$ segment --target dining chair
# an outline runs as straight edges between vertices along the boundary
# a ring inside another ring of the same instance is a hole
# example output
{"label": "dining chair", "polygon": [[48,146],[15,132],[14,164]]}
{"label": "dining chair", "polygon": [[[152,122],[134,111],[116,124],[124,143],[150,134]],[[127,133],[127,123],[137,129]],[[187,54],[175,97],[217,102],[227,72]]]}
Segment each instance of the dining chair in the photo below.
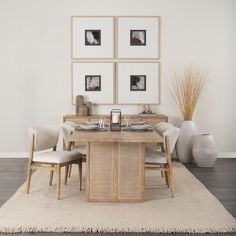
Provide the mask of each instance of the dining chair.
{"label": "dining chair", "polygon": [[[39,169],[46,169],[50,170],[49,185],[50,186],[52,185],[53,173],[56,172],[56,196],[59,201],[60,197],[61,172],[61,168],[65,166],[67,169],[69,164],[76,163],[82,165],[82,156],[79,152],[61,151],[56,151],[56,147],[58,142],[59,132],[59,128],[53,125],[43,125],[41,126],[29,127],[30,146],[29,149],[29,157],[27,173],[26,193],[29,194],[32,170]],[[79,179],[80,183],[81,181],[80,177]],[[79,177],[81,176],[79,172]]]}
{"label": "dining chair", "polygon": [[164,171],[165,180],[170,190],[172,198],[174,196],[173,191],[173,174],[172,170],[171,153],[173,152],[180,130],[179,128],[173,126],[169,126],[165,131],[161,134],[164,138],[164,142],[160,150],[159,148],[158,148],[154,146],[149,147],[151,146],[146,147],[145,154],[145,169],[157,169],[161,170],[162,174]]}
{"label": "dining chair", "polygon": [[[61,124],[61,131],[63,139],[64,145],[64,150],[68,150],[69,143],[69,139],[70,135],[74,132],[76,127],[77,127],[77,124],[73,122],[65,122]],[[82,162],[86,162],[86,146],[87,145],[83,144],[72,143],[71,150],[71,151],[76,152],[80,154],[82,159],[81,158]],[[65,178],[65,184],[67,184],[67,178],[71,176],[72,165],[71,163],[67,169],[66,167]],[[79,167],[80,171],[79,170],[80,176],[80,180],[81,178],[80,185],[80,190],[82,190],[82,163]]]}

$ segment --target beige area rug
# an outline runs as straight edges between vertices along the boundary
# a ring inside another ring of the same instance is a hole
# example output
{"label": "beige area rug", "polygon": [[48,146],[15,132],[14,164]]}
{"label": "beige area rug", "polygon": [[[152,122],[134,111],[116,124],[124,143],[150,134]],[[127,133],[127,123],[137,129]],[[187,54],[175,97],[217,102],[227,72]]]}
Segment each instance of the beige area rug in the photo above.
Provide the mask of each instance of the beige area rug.
{"label": "beige area rug", "polygon": [[76,167],[71,178],[70,178],[67,186],[62,185],[62,201],[55,200],[55,184],[49,188],[48,184],[48,173],[42,173],[45,171],[38,171],[33,174],[30,195],[25,194],[25,187],[23,184],[8,202],[3,205],[0,210],[0,232],[10,233],[23,232],[155,232],[168,233],[172,232],[177,233],[231,232],[236,232],[236,221],[230,214],[212,194],[180,163],[174,163],[175,197],[172,199],[163,179],[161,179],[159,171],[146,171],[145,203],[87,203],[85,200],[84,191],[79,192],[78,187]]}

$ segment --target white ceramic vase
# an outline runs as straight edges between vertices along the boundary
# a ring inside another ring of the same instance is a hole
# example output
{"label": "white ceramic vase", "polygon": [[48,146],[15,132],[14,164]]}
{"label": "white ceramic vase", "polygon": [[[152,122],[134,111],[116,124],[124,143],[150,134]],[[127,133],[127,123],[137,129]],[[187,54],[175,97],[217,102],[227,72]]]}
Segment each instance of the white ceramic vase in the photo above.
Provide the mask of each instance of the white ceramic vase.
{"label": "white ceramic vase", "polygon": [[193,161],[192,148],[192,141],[193,135],[199,134],[198,133],[198,132],[196,124],[192,121],[183,121],[180,128],[180,133],[177,142],[176,147],[177,155],[179,160],[184,163],[188,163]]}
{"label": "white ceramic vase", "polygon": [[194,136],[193,143],[193,156],[196,163],[198,167],[213,167],[217,157],[217,146],[214,137],[210,134],[200,134],[202,135],[198,135]]}

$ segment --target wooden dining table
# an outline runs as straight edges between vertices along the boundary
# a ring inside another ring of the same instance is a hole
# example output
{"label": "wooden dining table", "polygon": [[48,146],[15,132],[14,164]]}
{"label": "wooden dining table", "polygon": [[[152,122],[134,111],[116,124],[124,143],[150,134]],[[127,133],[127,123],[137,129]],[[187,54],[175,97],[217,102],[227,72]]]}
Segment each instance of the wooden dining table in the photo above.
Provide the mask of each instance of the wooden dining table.
{"label": "wooden dining table", "polygon": [[69,138],[70,146],[73,142],[80,143],[85,143],[87,149],[86,162],[86,201],[103,202],[144,202],[144,190],[145,146],[148,143],[163,143],[164,139],[159,134],[154,131],[141,131],[137,132],[115,131],[108,131],[103,132],[99,131],[75,131]]}

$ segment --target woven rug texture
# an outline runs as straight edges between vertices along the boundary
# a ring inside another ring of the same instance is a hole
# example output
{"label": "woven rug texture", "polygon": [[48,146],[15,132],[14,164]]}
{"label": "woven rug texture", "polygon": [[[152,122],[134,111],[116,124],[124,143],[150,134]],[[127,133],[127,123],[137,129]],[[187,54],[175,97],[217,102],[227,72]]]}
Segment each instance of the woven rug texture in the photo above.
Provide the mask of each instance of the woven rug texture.
{"label": "woven rug texture", "polygon": [[171,198],[170,193],[159,171],[149,170],[145,172],[145,203],[89,203],[85,201],[85,174],[83,177],[83,191],[79,191],[77,171],[77,166],[74,166],[71,178],[69,178],[67,185],[62,184],[61,193],[62,200],[56,200],[56,186],[55,181],[51,187],[48,184],[49,171],[39,170],[33,174],[31,182],[30,195],[25,194],[25,183],[17,191],[0,209],[0,232],[5,233],[32,232],[146,232],[169,233],[191,233],[236,232],[236,220],[208,190],[180,163],[173,163],[174,181],[174,191],[175,197]]}

